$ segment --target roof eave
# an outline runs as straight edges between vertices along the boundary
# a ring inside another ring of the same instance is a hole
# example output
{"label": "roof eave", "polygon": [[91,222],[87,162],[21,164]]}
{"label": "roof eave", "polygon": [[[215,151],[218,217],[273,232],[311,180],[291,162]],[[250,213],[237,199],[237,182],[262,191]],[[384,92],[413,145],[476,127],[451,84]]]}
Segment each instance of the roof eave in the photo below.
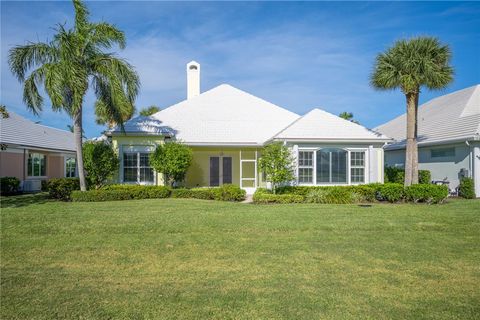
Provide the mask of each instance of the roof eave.
{"label": "roof eave", "polygon": [[288,138],[276,137],[271,140],[274,141],[281,141],[304,142],[318,142],[322,143],[323,142],[327,143],[336,142],[351,142],[376,143],[381,143],[392,142],[393,140],[389,138],[377,138],[373,139],[357,138]]}
{"label": "roof eave", "polygon": [[[480,141],[480,136],[476,135],[474,136],[469,136],[450,139],[440,140],[417,142],[418,147],[419,146],[423,146],[444,145],[451,144],[469,141]],[[401,143],[394,144],[396,143],[388,145],[384,148],[387,150],[398,150],[405,149],[407,144]]]}

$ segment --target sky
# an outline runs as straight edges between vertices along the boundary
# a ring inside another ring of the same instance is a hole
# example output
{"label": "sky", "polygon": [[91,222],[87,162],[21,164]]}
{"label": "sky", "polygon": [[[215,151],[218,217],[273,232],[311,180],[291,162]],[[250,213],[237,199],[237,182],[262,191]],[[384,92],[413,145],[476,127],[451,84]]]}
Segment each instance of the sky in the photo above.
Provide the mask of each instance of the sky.
{"label": "sky", "polygon": [[[201,88],[203,92],[223,83],[227,83],[301,115],[316,107],[335,114],[348,110],[363,125],[373,128],[405,112],[405,99],[401,91],[378,91],[369,86],[369,78],[377,54],[385,50],[397,40],[417,36],[434,36],[450,46],[453,53],[452,65],[455,69],[455,79],[445,90],[437,91],[422,90],[420,102],[480,83],[480,2],[160,2],[156,1],[138,2],[129,1],[115,2],[87,2],[91,21],[106,21],[114,24],[126,33],[127,47],[123,50],[111,49],[135,67],[141,79],[141,90],[136,102],[137,109],[153,105],[165,108],[186,99],[186,64],[193,59],[201,64]],[[73,7],[71,2],[10,2],[2,1],[0,5],[1,13],[1,93],[0,102],[10,110],[45,125],[66,129],[71,120],[65,113],[51,111],[49,98],[45,96],[44,110],[38,118],[28,111],[22,100],[22,85],[11,73],[8,66],[8,51],[13,46],[33,42],[51,40],[58,22],[72,26]],[[93,93],[89,90],[84,103],[84,127],[87,138],[98,136],[106,128],[95,124],[93,107],[95,100]]]}

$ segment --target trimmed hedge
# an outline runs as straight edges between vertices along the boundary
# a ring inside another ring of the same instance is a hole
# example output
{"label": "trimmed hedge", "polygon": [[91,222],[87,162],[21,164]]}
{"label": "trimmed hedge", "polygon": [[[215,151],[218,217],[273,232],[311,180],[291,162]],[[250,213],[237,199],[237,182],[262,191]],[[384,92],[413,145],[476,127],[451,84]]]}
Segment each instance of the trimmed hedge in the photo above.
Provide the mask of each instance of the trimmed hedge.
{"label": "trimmed hedge", "polygon": [[72,200],[77,202],[86,201],[102,201],[125,200],[139,199],[166,198],[170,197],[175,198],[190,198],[210,200],[231,201],[241,201],[245,199],[245,191],[239,187],[234,185],[224,185],[220,187],[210,188],[202,188],[186,189],[182,188],[173,190],[168,187],[162,186],[123,185],[109,185],[100,189],[83,192],[73,192],[71,196]]}
{"label": "trimmed hedge", "polygon": [[47,181],[47,189],[50,198],[58,199],[64,201],[70,200],[71,193],[76,190],[80,190],[80,184],[78,178],[53,178]]}
{"label": "trimmed hedge", "polygon": [[305,197],[301,195],[293,194],[274,194],[267,190],[262,188],[258,188],[253,196],[253,202],[259,204],[267,204],[276,203],[280,204],[293,203],[301,203],[305,201]]}
{"label": "trimmed hedge", "polygon": [[471,178],[462,178],[460,182],[459,189],[459,196],[468,199],[474,199],[476,196],[474,186],[474,180]]}
{"label": "trimmed hedge", "polygon": [[99,190],[116,191],[127,192],[131,194],[131,199],[140,199],[161,198],[166,198],[170,197],[171,193],[171,189],[167,187],[163,186],[154,186],[132,185],[126,185],[117,184],[113,185],[108,185]]}
{"label": "trimmed hedge", "polygon": [[[404,184],[405,170],[401,168],[391,167],[385,167],[384,174],[385,172],[385,183],[395,183]],[[419,170],[419,184],[430,184],[431,182],[431,174],[429,170]]]}
{"label": "trimmed hedge", "polygon": [[1,195],[13,195],[19,193],[20,181],[18,178],[14,177],[3,177],[1,178],[0,179],[0,191]]}
{"label": "trimmed hedge", "polygon": [[385,201],[393,203],[402,201],[421,202],[431,204],[444,202],[448,195],[448,188],[445,186],[440,186],[429,184],[418,184],[405,188],[403,184],[393,183],[372,183],[374,184],[342,186],[286,186],[277,189],[277,194],[272,194],[269,190],[263,189],[258,189],[253,198],[255,203],[295,203],[299,202],[310,203],[336,204],[369,203],[379,201]]}
{"label": "trimmed hedge", "polygon": [[429,185],[415,184],[417,185],[412,185],[405,188],[405,196],[407,201],[411,201],[415,203],[422,202],[432,204],[441,203],[445,201],[448,196],[448,187],[444,185]]}
{"label": "trimmed hedge", "polygon": [[185,189],[187,188],[173,189],[172,192],[172,198],[191,198],[207,200],[232,201],[244,201],[246,194],[246,192],[238,186],[229,184],[226,184],[219,187],[203,188],[199,188]]}

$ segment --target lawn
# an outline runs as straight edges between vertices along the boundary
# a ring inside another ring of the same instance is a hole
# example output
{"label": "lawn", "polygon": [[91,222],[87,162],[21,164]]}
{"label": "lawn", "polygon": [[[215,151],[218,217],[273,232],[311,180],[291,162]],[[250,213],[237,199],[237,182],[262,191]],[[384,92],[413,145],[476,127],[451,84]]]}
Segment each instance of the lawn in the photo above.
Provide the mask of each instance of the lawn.
{"label": "lawn", "polygon": [[375,204],[372,208],[353,205],[275,205],[265,206],[197,200],[169,199],[89,203],[66,203],[47,201],[41,196],[2,199],[1,222],[1,319],[345,319],[480,319],[480,201],[453,201],[439,206]]}

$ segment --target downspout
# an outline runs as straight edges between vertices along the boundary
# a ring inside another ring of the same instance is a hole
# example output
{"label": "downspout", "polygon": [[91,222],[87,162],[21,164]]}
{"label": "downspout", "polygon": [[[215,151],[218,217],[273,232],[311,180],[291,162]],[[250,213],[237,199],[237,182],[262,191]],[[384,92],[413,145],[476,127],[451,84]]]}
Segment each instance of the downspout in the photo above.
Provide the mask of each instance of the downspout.
{"label": "downspout", "polygon": [[465,143],[469,148],[469,178],[472,177],[473,177],[473,165],[474,151],[470,144],[468,140],[466,140]]}

